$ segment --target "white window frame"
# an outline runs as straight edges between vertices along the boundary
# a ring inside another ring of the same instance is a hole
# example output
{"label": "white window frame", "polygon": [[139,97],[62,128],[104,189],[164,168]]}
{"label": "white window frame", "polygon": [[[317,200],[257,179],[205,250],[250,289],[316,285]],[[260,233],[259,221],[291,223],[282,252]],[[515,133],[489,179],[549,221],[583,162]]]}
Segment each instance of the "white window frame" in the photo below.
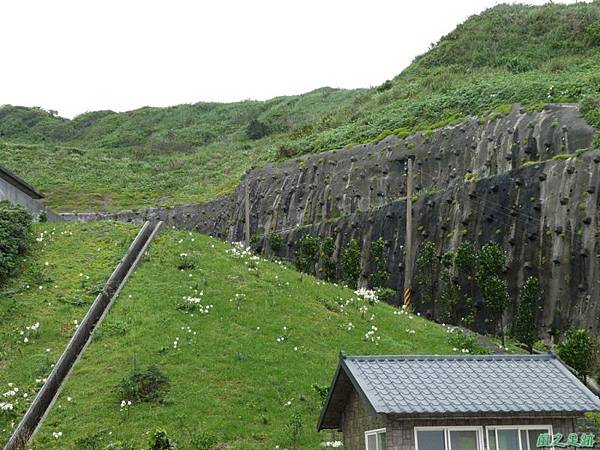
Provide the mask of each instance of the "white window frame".
{"label": "white window frame", "polygon": [[[377,435],[381,433],[386,433],[386,445],[387,443],[387,432],[386,428],[379,428],[381,429],[377,429],[365,431],[365,449],[368,449],[368,436],[375,435]],[[376,444],[379,448],[379,444],[376,438]],[[379,449],[374,449],[377,450],[381,450]]]}
{"label": "white window frame", "polygon": [[418,441],[418,431],[444,431],[444,442],[446,450],[452,450],[451,448],[450,431],[476,431],[477,435],[477,443],[480,450],[486,450],[486,439],[484,436],[484,426],[432,426],[426,427],[414,427],[415,450],[429,450],[427,449],[420,449]]}
{"label": "white window frame", "polygon": [[[521,430],[537,430],[546,429],[552,437],[554,435],[552,425],[541,424],[537,425],[529,425],[494,425],[486,426],[485,432],[486,450],[497,450],[490,447],[489,438],[489,430],[494,430],[495,435],[497,444],[498,440],[498,436],[496,430],[517,430],[518,437],[519,441],[519,449],[523,450],[523,444],[521,438]],[[550,450],[554,450],[553,446]]]}

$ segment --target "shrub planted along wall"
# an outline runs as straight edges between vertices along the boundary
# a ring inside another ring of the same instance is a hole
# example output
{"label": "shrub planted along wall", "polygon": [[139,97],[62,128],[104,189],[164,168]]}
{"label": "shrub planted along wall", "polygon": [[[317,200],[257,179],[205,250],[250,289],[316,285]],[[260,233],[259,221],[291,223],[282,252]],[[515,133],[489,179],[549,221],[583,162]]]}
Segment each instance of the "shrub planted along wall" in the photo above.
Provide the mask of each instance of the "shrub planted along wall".
{"label": "shrub planted along wall", "polygon": [[[483,328],[488,331],[496,332],[504,339],[505,327],[503,317],[509,305],[508,285],[503,275],[506,264],[506,255],[502,248],[495,243],[490,242],[477,249],[472,242],[466,241],[461,242],[455,251],[448,251],[437,257],[439,250],[432,241],[427,241],[422,247],[417,258],[417,306],[434,320],[479,330]],[[486,314],[476,319],[476,300],[480,296],[486,310]]]}
{"label": "shrub planted along wall", "polygon": [[18,205],[14,205],[6,201],[0,201],[0,285],[6,282],[7,278],[13,273],[18,266],[23,255],[29,249],[32,239],[32,217],[24,208]]}
{"label": "shrub planted along wall", "polygon": [[357,286],[361,271],[361,250],[358,243],[355,239],[351,239],[346,245],[343,250],[341,258],[341,264],[344,276],[344,280],[351,288],[356,288]]}
{"label": "shrub planted along wall", "polygon": [[322,266],[321,269],[322,276],[328,281],[334,281],[336,278],[337,266],[337,262],[335,258],[335,241],[331,236],[327,236],[323,241],[321,247]]}
{"label": "shrub planted along wall", "polygon": [[309,235],[304,235],[298,242],[298,248],[295,253],[295,264],[298,270],[310,274],[315,274],[315,266],[319,259],[320,243],[320,239],[317,237]]}
{"label": "shrub planted along wall", "polygon": [[385,254],[386,248],[386,241],[381,237],[371,243],[371,251],[374,262],[375,270],[371,277],[371,283],[374,288],[384,288],[387,284],[390,274],[387,269],[387,259]]}

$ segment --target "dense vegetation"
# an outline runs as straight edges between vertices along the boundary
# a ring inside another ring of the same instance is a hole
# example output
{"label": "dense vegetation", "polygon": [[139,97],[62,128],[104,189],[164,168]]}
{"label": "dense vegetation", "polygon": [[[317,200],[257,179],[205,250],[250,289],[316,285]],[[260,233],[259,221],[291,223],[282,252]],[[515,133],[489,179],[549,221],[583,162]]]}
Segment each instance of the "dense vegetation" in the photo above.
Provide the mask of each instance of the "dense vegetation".
{"label": "dense vegetation", "polygon": [[532,353],[534,344],[539,340],[539,329],[536,325],[539,312],[542,310],[542,291],[538,277],[529,276],[520,290],[518,306],[511,325],[511,335],[517,340],[525,345],[531,354]]}
{"label": "dense vegetation", "polygon": [[597,356],[598,352],[598,347],[594,339],[586,329],[580,329],[572,328],[567,332],[564,340],[558,346],[558,354],[565,363],[572,368],[579,377],[585,381],[592,372],[595,366],[597,366],[598,360]]}
{"label": "dense vegetation", "polygon": [[249,101],[228,104],[202,103],[164,108],[146,108],[124,113],[105,111],[85,113],[71,120],[58,117],[55,112],[11,106],[0,108],[0,151],[0,161],[25,175],[32,182],[51,195],[48,204],[56,209],[111,209],[203,201],[230,191],[246,168],[265,161],[380,139],[391,132],[404,137],[413,130],[439,127],[467,116],[506,112],[509,104],[519,102],[536,109],[549,102],[581,102],[586,118],[600,128],[600,1],[571,5],[550,4],[543,6],[500,5],[471,18],[442,39],[397,77],[371,89],[358,90],[320,89],[300,96],[280,97],[265,102]]}
{"label": "dense vegetation", "polygon": [[[498,244],[490,242],[477,249],[472,242],[464,240],[454,251],[443,252],[431,241],[426,241],[420,250],[416,260],[417,270],[415,305],[418,311],[427,311],[428,317],[438,321],[480,330],[484,329],[499,334],[504,339],[505,326],[502,319],[509,303],[508,287],[503,274],[507,256]],[[475,315],[485,306],[485,314]]]}
{"label": "dense vegetation", "polygon": [[23,207],[12,204],[6,201],[0,201],[0,288],[19,265],[23,256],[28,249],[33,239],[31,230],[32,220],[31,216]]}
{"label": "dense vegetation", "polygon": [[137,227],[123,224],[99,223],[82,225],[41,223],[32,225],[36,238],[19,269],[0,289],[0,445],[7,441],[12,429],[48,375],[80,321],[136,234]]}
{"label": "dense vegetation", "polygon": [[[300,448],[319,448],[319,442],[332,440],[330,433],[315,433],[316,421],[341,350],[351,354],[427,354],[481,352],[473,338],[458,332],[449,333],[446,328],[380,302],[369,291],[360,293],[298,273],[284,265],[259,258],[244,249],[199,234],[169,230],[160,234],[93,338],[33,443],[32,449],[137,449],[160,448],[156,442],[170,442],[186,449],[229,449]],[[105,264],[98,265],[97,256],[116,258],[120,251],[116,244],[131,237],[130,227],[108,223],[89,225],[62,225],[55,230],[52,225],[37,225],[45,237],[42,244],[36,244],[31,268],[50,279],[40,291],[26,272],[15,286],[20,291],[8,299],[23,317],[4,326],[12,349],[3,359],[9,370],[0,372],[0,384],[13,383],[31,396],[60,351],[62,344],[93,297],[89,291],[107,276]],[[41,324],[25,344],[18,330],[39,320]],[[21,405],[10,419],[0,413],[1,438],[21,411]],[[78,278],[80,269],[90,280]],[[109,241],[96,244],[96,238]]]}

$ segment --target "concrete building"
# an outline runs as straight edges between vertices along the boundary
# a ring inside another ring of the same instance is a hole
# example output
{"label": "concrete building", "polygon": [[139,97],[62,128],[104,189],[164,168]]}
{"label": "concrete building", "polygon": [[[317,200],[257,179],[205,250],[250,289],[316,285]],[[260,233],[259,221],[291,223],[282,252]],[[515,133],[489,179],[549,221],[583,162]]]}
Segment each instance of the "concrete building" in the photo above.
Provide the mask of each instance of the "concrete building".
{"label": "concrete building", "polygon": [[26,208],[34,217],[38,217],[45,211],[48,220],[56,221],[60,220],[60,216],[49,210],[39,201],[45,196],[22,179],[4,167],[0,166],[0,200],[7,200],[14,204],[18,204]]}
{"label": "concrete building", "polygon": [[342,355],[318,424],[318,430],[333,429],[343,431],[345,450],[534,450],[540,448],[560,448],[564,447],[593,448],[596,440],[594,433],[577,433],[576,420],[588,411],[600,411],[600,400],[587,388],[552,354],[535,355],[433,356],[348,356]]}

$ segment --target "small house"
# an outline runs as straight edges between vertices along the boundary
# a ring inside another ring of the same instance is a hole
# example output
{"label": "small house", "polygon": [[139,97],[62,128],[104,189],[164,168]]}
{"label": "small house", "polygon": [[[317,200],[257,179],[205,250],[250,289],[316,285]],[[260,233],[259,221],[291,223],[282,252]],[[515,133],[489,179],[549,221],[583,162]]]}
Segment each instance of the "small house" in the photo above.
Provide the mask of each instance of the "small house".
{"label": "small house", "polygon": [[318,423],[318,429],[339,430],[343,432],[345,450],[534,450],[540,448],[594,448],[595,437],[593,433],[577,433],[577,419],[590,411],[600,411],[600,401],[554,354],[524,355],[407,356],[346,356],[342,354]]}
{"label": "small house", "polygon": [[0,200],[6,200],[14,204],[21,205],[31,213],[35,217],[39,217],[42,213],[46,215],[49,220],[60,220],[60,216],[46,209],[40,201],[45,196],[21,178],[4,167],[0,166]]}

